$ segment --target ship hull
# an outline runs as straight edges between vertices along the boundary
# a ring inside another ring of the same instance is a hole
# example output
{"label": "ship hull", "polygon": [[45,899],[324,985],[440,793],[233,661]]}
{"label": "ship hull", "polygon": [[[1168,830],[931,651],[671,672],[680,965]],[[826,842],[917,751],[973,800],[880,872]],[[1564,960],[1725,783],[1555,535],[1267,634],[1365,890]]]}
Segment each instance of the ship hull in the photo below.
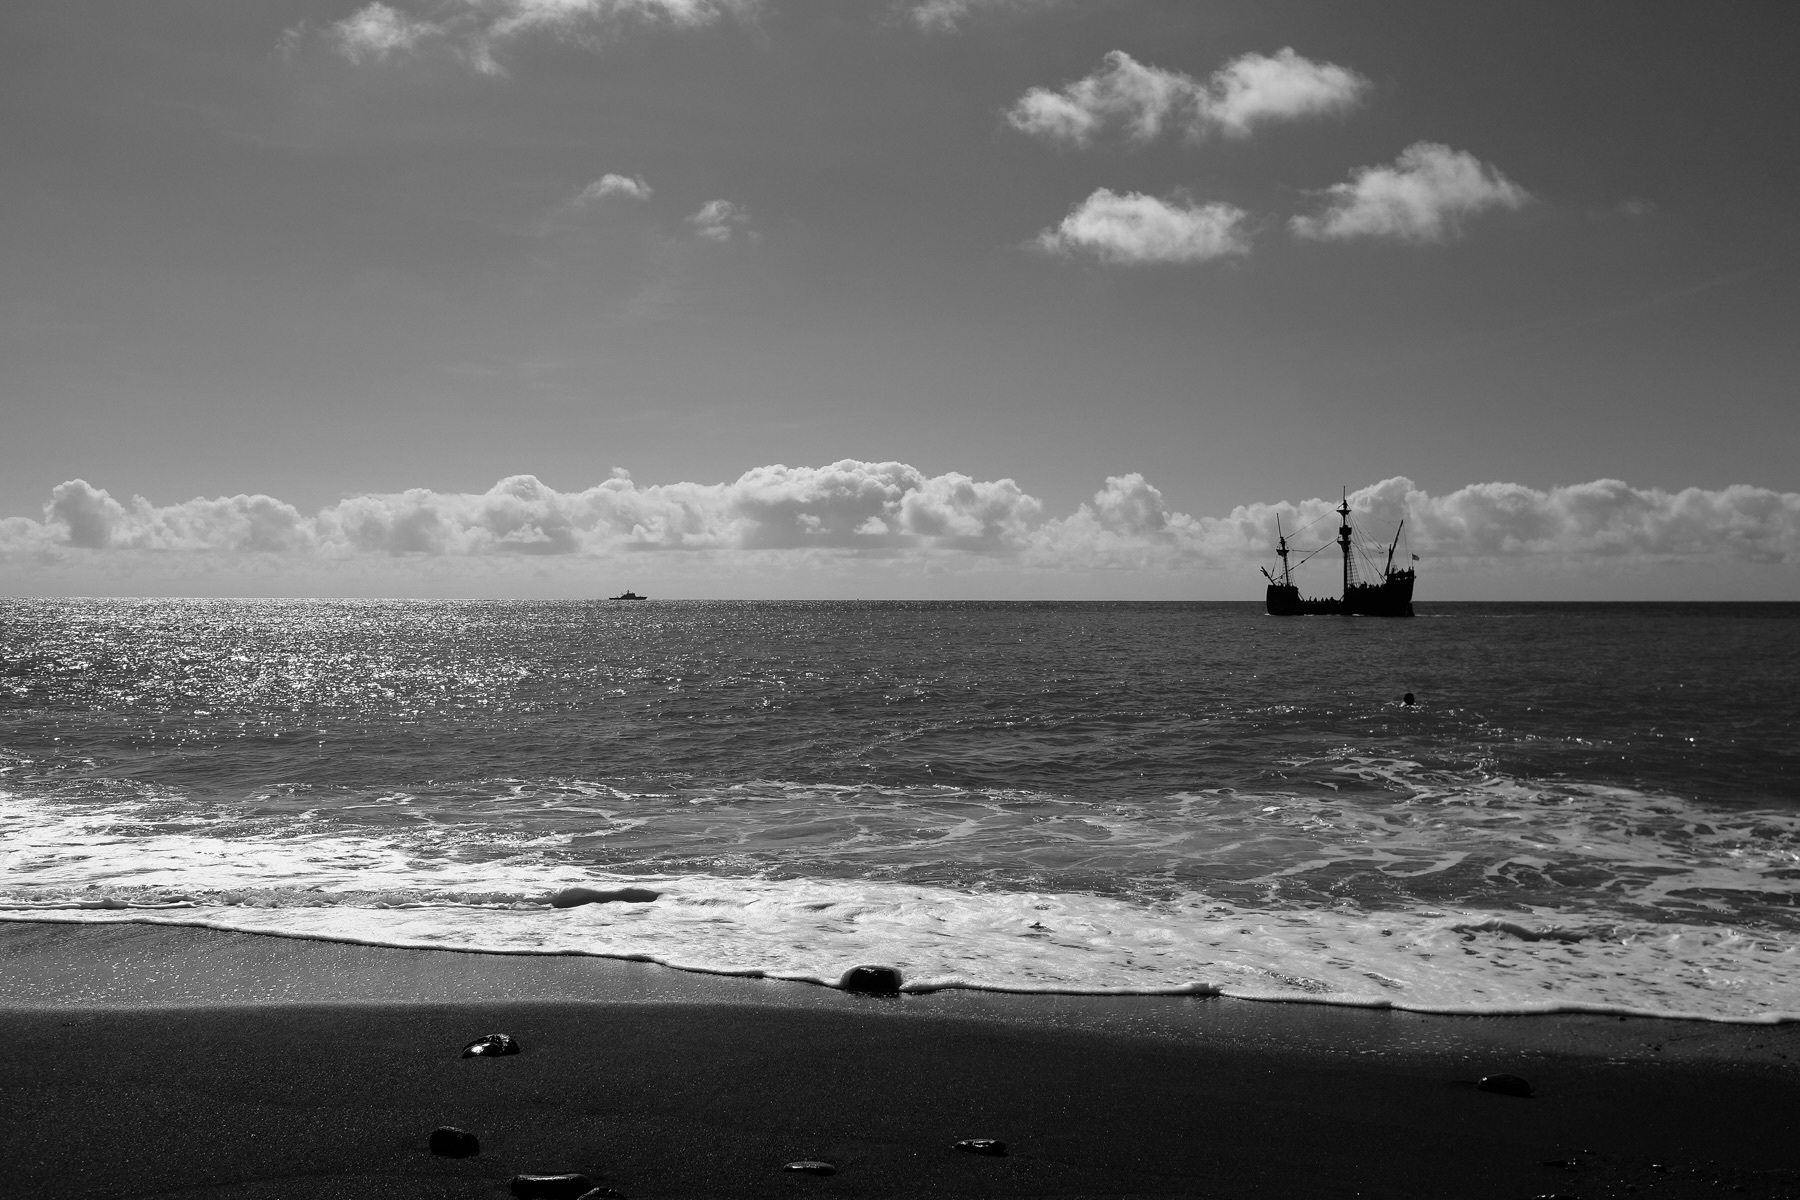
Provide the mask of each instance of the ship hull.
{"label": "ship hull", "polygon": [[1274,616],[1322,615],[1356,615],[1390,617],[1410,617],[1414,615],[1411,600],[1415,573],[1408,571],[1394,571],[1384,583],[1351,585],[1343,598],[1302,598],[1297,587],[1272,584],[1266,588],[1266,612]]}
{"label": "ship hull", "polygon": [[1297,587],[1272,584],[1267,587],[1266,604],[1267,614],[1275,616],[1323,615],[1343,614],[1344,610],[1341,602],[1334,598],[1302,598]]}
{"label": "ship hull", "polygon": [[1411,602],[1415,574],[1410,570],[1392,572],[1386,581],[1380,584],[1353,585],[1345,591],[1344,610],[1352,614],[1388,617],[1410,617],[1414,615]]}

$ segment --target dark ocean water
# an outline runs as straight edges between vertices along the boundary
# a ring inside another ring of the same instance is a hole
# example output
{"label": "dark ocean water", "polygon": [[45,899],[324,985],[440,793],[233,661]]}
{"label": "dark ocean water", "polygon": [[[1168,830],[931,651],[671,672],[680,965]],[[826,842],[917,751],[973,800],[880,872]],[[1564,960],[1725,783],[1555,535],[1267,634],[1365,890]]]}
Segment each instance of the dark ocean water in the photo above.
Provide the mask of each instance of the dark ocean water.
{"label": "dark ocean water", "polygon": [[[1800,1012],[1800,605],[1419,605],[1418,619],[1272,618],[1245,604],[714,603],[0,601],[0,917],[177,922],[394,944],[639,956],[693,968],[831,980],[856,962],[893,962],[917,985],[1096,991],[1194,991],[1457,1011],[1595,1009],[1766,1021]],[[554,888],[624,882],[660,889],[656,903],[549,908]]]}

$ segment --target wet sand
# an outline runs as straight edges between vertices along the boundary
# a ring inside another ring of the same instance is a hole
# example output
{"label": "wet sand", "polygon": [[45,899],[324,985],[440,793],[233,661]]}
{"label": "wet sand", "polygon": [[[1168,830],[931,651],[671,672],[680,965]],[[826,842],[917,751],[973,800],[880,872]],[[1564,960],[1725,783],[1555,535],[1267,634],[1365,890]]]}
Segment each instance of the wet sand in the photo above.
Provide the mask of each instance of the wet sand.
{"label": "wet sand", "polygon": [[[579,1171],[625,1196],[985,1196],[1448,1197],[1800,1195],[1800,1025],[1762,1027],[1585,1016],[1465,1018],[1218,999],[1046,997],[959,993],[872,999],[807,985],[706,976],[602,959],[511,957],[387,949],[176,928],[0,922],[0,1022],[9,1055],[0,1086],[0,1176],[10,1194],[35,1197],[503,1197],[513,1173]],[[446,1123],[478,1135],[482,1154],[459,1160],[431,1156],[426,1135]],[[524,1053],[491,1060],[459,1058],[467,1041],[500,1030],[518,1037]],[[1524,1100],[1476,1090],[1473,1080],[1498,1071],[1528,1078],[1537,1095]],[[951,1144],[971,1136],[1006,1140],[1006,1158],[956,1153]],[[782,1164],[820,1158],[838,1166],[830,1178],[783,1174]]]}

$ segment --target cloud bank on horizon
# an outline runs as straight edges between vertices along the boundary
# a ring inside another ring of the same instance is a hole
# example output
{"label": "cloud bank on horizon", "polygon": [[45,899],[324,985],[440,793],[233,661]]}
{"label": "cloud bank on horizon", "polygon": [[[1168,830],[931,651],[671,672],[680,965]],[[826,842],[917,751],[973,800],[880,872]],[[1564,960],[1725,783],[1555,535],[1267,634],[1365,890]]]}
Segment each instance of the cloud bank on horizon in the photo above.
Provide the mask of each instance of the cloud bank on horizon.
{"label": "cloud bank on horizon", "polygon": [[[483,493],[445,493],[422,489],[349,497],[309,515],[270,495],[237,495],[159,505],[139,496],[123,501],[79,478],[56,486],[40,518],[0,518],[0,561],[45,565],[147,554],[224,558],[265,556],[297,562],[464,558],[519,561],[547,557],[613,558],[649,552],[741,562],[807,563],[860,558],[896,559],[945,571],[1003,562],[1036,571],[1115,570],[1178,572],[1268,559],[1279,520],[1290,537],[1315,521],[1335,526],[1330,499],[1242,505],[1217,518],[1170,511],[1160,491],[1138,473],[1116,476],[1067,516],[1052,516],[1012,479],[982,481],[954,472],[930,476],[907,463],[845,460],[821,467],[764,466],[727,483],[638,484],[623,469],[584,491],[560,492],[528,474],[505,478]],[[1412,551],[1463,566],[1576,557],[1612,561],[1800,565],[1800,495],[1744,485],[1673,492],[1606,480],[1540,490],[1506,482],[1475,484],[1434,496],[1402,476],[1351,493],[1351,505],[1379,528],[1405,519]]]}

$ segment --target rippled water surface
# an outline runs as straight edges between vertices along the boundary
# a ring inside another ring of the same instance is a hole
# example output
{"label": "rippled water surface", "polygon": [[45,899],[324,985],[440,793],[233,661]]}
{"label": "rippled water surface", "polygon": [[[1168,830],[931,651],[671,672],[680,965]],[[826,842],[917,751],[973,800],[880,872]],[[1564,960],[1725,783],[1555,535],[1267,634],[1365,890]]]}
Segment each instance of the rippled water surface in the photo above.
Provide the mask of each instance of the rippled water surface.
{"label": "rippled water surface", "polygon": [[[8,601],[0,615],[0,916],[92,921],[159,920],[413,945],[637,955],[697,968],[829,979],[856,961],[894,961],[920,986],[1203,991],[1466,1011],[1596,1008],[1748,1020],[1800,1012],[1800,605],[1425,605],[1418,619],[1266,618],[1255,605]],[[662,890],[656,903],[550,909],[544,895],[565,884],[630,880]]]}

